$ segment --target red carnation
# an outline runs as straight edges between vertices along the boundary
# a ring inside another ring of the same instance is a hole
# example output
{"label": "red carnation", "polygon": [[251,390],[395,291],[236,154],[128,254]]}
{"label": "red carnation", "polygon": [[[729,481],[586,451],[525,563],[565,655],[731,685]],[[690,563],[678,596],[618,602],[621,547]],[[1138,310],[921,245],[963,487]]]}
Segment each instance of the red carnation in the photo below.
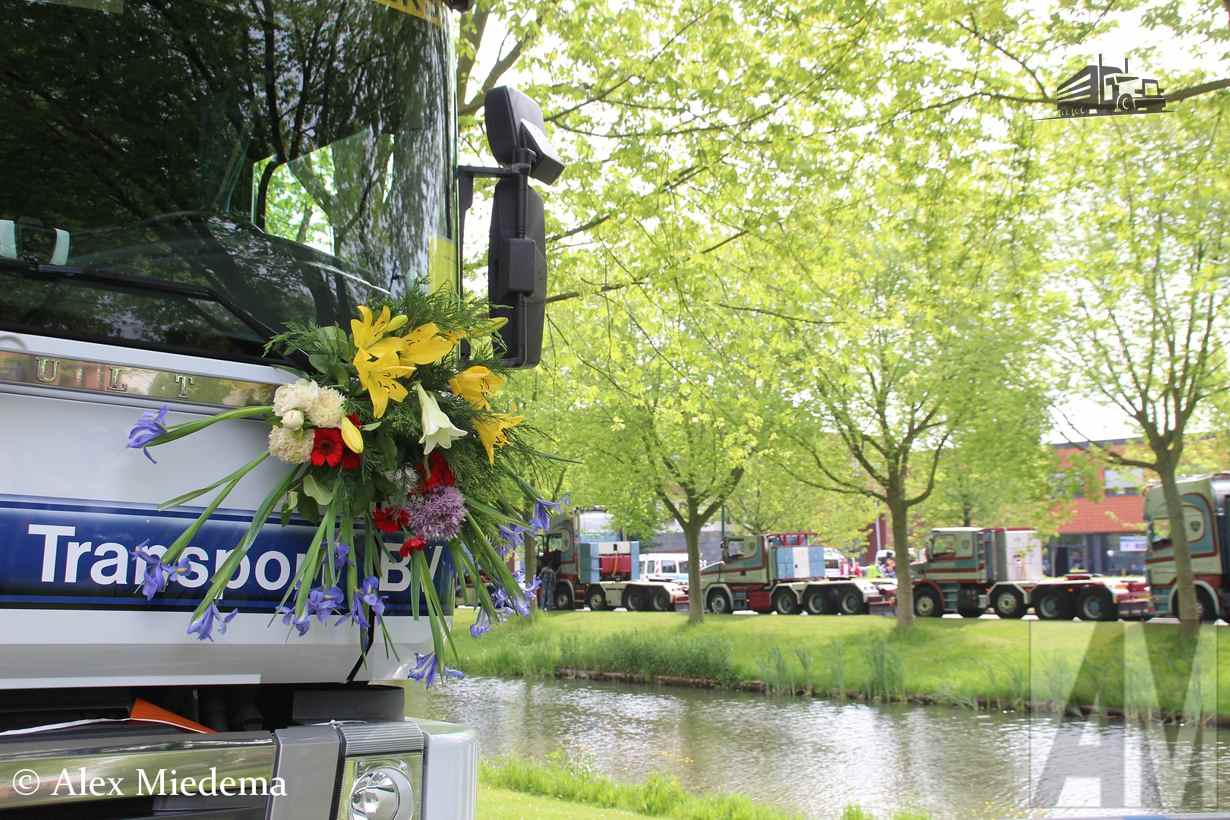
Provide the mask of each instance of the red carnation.
{"label": "red carnation", "polygon": [[396,507],[375,507],[373,511],[373,522],[377,530],[388,533],[395,532],[409,525],[409,514],[404,508]]}
{"label": "red carnation", "polygon": [[444,456],[438,451],[433,451],[428,458],[428,464],[431,472],[426,471],[422,465],[418,464],[415,468],[420,478],[419,490],[422,495],[441,487],[455,485],[456,479]]}
{"label": "red carnation", "polygon": [[338,467],[342,460],[344,448],[340,431],[335,428],[316,428],[314,432],[314,444],[311,459],[313,465],[317,467],[325,466]]}
{"label": "red carnation", "polygon": [[425,549],[427,543],[424,539],[417,537],[411,537],[406,540],[401,547],[400,554],[403,557],[409,557],[412,553]]}

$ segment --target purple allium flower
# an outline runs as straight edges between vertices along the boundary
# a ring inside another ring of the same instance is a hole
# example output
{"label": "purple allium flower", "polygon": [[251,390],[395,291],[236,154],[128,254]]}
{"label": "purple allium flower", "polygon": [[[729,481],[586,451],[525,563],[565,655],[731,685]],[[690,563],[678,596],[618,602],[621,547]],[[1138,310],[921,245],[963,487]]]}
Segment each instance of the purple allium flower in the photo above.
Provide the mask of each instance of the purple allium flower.
{"label": "purple allium flower", "polygon": [[233,610],[228,614],[223,614],[214,601],[201,617],[192,622],[187,630],[187,634],[195,634],[201,640],[213,640],[212,634],[216,625],[219,634],[225,634],[228,623],[238,614],[238,610]]}
{"label": "purple allium flower", "polygon": [[326,618],[338,610],[345,600],[345,595],[339,587],[335,586],[326,590],[319,587],[310,590],[307,603],[306,611],[307,615],[315,615],[321,623],[325,622]]}
{"label": "purple allium flower", "polygon": [[441,665],[435,653],[424,654],[415,652],[416,666],[409,674],[409,679],[423,682],[426,687],[430,687],[438,675],[443,682],[451,679],[460,679],[465,676],[461,671]]}
{"label": "purple allium flower", "polygon": [[311,623],[311,614],[307,612],[300,618],[295,618],[295,612],[293,607],[279,606],[274,613],[283,615],[282,622],[288,626],[292,626],[298,630],[300,636],[305,635],[309,630]]}
{"label": "purple allium flower", "polygon": [[128,434],[127,448],[142,449],[145,455],[152,463],[157,463],[148,450],[148,446],[153,440],[166,433],[165,423],[168,410],[168,405],[162,405],[157,413],[151,410],[144,412]]}
{"label": "purple allium flower", "polygon": [[421,495],[410,495],[404,507],[411,522],[411,528],[416,535],[427,540],[447,541],[457,537],[466,514],[464,498],[459,490],[452,486],[443,486]]}
{"label": "purple allium flower", "polygon": [[350,548],[348,545],[338,542],[335,547],[334,560],[335,571],[340,574],[350,562],[350,555],[349,557]]}
{"label": "purple allium flower", "polygon": [[370,576],[364,580],[358,591],[360,599],[365,603],[371,607],[374,616],[373,621],[377,623],[383,615],[385,607],[384,600],[379,595],[379,580],[377,576]]}

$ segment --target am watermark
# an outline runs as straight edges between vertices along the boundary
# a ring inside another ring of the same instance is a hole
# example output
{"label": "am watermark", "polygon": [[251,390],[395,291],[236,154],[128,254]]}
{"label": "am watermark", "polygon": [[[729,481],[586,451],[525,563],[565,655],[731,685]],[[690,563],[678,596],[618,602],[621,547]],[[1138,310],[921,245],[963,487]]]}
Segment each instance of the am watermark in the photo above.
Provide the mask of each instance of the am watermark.
{"label": "am watermark", "polygon": [[1198,811],[1226,808],[1230,793],[1221,795],[1220,783],[1230,771],[1226,765],[1230,731],[1217,726],[1230,711],[1230,675],[1220,676],[1218,645],[1227,628],[1208,626],[1189,632],[1176,624],[1112,622],[1085,625],[1033,622],[1029,632],[1029,802],[1033,809],[1068,809]]}

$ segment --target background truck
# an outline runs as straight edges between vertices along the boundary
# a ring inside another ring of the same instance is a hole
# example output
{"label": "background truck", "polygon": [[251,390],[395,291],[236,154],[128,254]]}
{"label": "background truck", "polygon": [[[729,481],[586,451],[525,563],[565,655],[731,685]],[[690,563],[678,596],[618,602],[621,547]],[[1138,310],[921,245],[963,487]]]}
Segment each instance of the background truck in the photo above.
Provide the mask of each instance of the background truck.
{"label": "background truck", "polygon": [[[762,613],[797,614],[803,611],[813,614],[864,614],[895,587],[890,583],[860,578],[828,577],[824,548],[792,544],[779,533],[746,539],[728,538],[723,543],[723,560],[701,569],[702,599],[709,612],[726,615],[737,610],[750,610]],[[811,562],[814,549],[817,561]]]}
{"label": "background truck", "polygon": [[1129,74],[1126,57],[1123,68],[1104,65],[1100,53],[1097,63],[1088,65],[1060,84],[1056,92],[1057,104],[1061,116],[1067,117],[1120,112],[1153,111],[1163,109],[1166,103],[1156,80]]}
{"label": "background truck", "polygon": [[556,609],[569,610],[585,605],[594,611],[623,607],[630,611],[673,611],[688,604],[687,583],[643,577],[638,540],[621,540],[623,534],[616,529],[609,514],[600,509],[583,509],[555,519],[544,540],[548,555],[559,555],[554,605]]}
{"label": "background truck", "polygon": [[1085,620],[1113,620],[1121,616],[1144,616],[1150,610],[1145,578],[1093,576],[1085,573],[1072,573],[1060,578],[1043,577],[1040,541],[1035,530],[1030,529],[957,527],[932,529],[923,561],[911,566],[915,614],[920,617],[937,617],[949,612],[968,617],[979,617],[989,608],[1002,618],[1020,618],[1032,607],[1041,620],[1068,620],[1077,616]]}
{"label": "background truck", "polygon": [[661,580],[672,581],[687,586],[689,563],[687,553],[669,552],[642,552],[639,559],[640,563],[640,578],[650,580]]}
{"label": "background truck", "polygon": [[[0,74],[0,419],[0,755],[0,813],[29,817],[183,817],[401,820],[474,816],[478,738],[469,728],[406,719],[402,687],[378,682],[405,679],[430,641],[428,621],[409,609],[409,568],[393,552],[378,575],[388,641],[371,625],[317,621],[301,636],[275,614],[313,529],[296,520],[264,527],[221,601],[227,619],[207,642],[185,632],[202,587],[234,546],[281,472],[269,461],[253,470],[192,540],[181,572],[153,602],[142,596],[140,547],[155,555],[192,521],[199,510],[156,506],[248,461],[267,446],[267,425],[239,420],[219,424],[156,453],[157,465],[123,444],[138,415],[167,406],[169,424],[268,401],[304,362],[265,358],[265,342],[293,321],[348,327],[357,305],[414,288],[457,287],[461,199],[456,158],[456,57],[448,8],[436,0],[361,2],[188,0],[8,4]],[[498,88],[486,121],[503,186],[522,186],[520,202],[542,203],[523,187],[537,155],[526,146],[532,102]],[[103,789],[54,788],[65,773],[105,781]],[[533,318],[514,313],[508,327],[533,348]],[[437,590],[448,600],[452,582],[437,553],[431,559]],[[493,207],[493,224],[514,225],[512,196]],[[224,793],[204,794],[198,784],[210,775]],[[199,787],[176,795],[173,784],[192,778]],[[524,247],[536,237],[499,237]]]}
{"label": "background truck", "polygon": [[[1227,578],[1227,569],[1230,565],[1230,525],[1226,519],[1230,498],[1230,472],[1181,480],[1178,487],[1183,500],[1186,533],[1190,551],[1197,603],[1202,621],[1226,619],[1230,609],[1230,582]],[[1145,492],[1145,518],[1148,525],[1149,543],[1146,559],[1147,574],[1154,608],[1158,616],[1177,616],[1176,573],[1168,536],[1172,528],[1161,486],[1151,486]]]}

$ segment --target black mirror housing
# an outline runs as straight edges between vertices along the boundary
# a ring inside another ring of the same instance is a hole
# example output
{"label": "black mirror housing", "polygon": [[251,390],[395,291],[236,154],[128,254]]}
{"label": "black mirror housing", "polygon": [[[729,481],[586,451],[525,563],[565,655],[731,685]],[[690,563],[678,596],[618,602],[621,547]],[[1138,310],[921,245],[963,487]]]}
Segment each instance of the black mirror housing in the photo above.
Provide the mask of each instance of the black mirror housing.
{"label": "black mirror housing", "polygon": [[526,208],[523,237],[518,235],[518,211],[521,206],[521,180],[504,178],[496,185],[493,204],[488,263],[488,293],[492,316],[509,319],[499,332],[509,355],[506,363],[514,367],[534,367],[540,362],[545,318],[545,303],[547,283],[547,263],[545,255],[545,220],[542,199],[533,191],[526,188]]}
{"label": "black mirror housing", "polygon": [[499,332],[506,352],[503,365],[514,368],[531,368],[540,362],[545,316],[547,273],[544,208],[541,198],[527,184],[531,177],[550,184],[560,177],[565,167],[548,140],[540,107],[529,97],[509,87],[498,87],[487,92],[484,104],[488,141],[499,168],[464,166],[458,168],[461,218],[460,246],[464,247],[465,215],[472,203],[474,177],[496,178],[488,256],[488,293],[492,317],[508,319]]}
{"label": "black mirror housing", "polygon": [[496,161],[503,167],[523,162],[530,165],[530,176],[547,184],[553,184],[563,172],[564,166],[546,136],[545,124],[541,109],[531,98],[511,87],[501,86],[486,92],[484,103],[484,114],[489,146]]}

